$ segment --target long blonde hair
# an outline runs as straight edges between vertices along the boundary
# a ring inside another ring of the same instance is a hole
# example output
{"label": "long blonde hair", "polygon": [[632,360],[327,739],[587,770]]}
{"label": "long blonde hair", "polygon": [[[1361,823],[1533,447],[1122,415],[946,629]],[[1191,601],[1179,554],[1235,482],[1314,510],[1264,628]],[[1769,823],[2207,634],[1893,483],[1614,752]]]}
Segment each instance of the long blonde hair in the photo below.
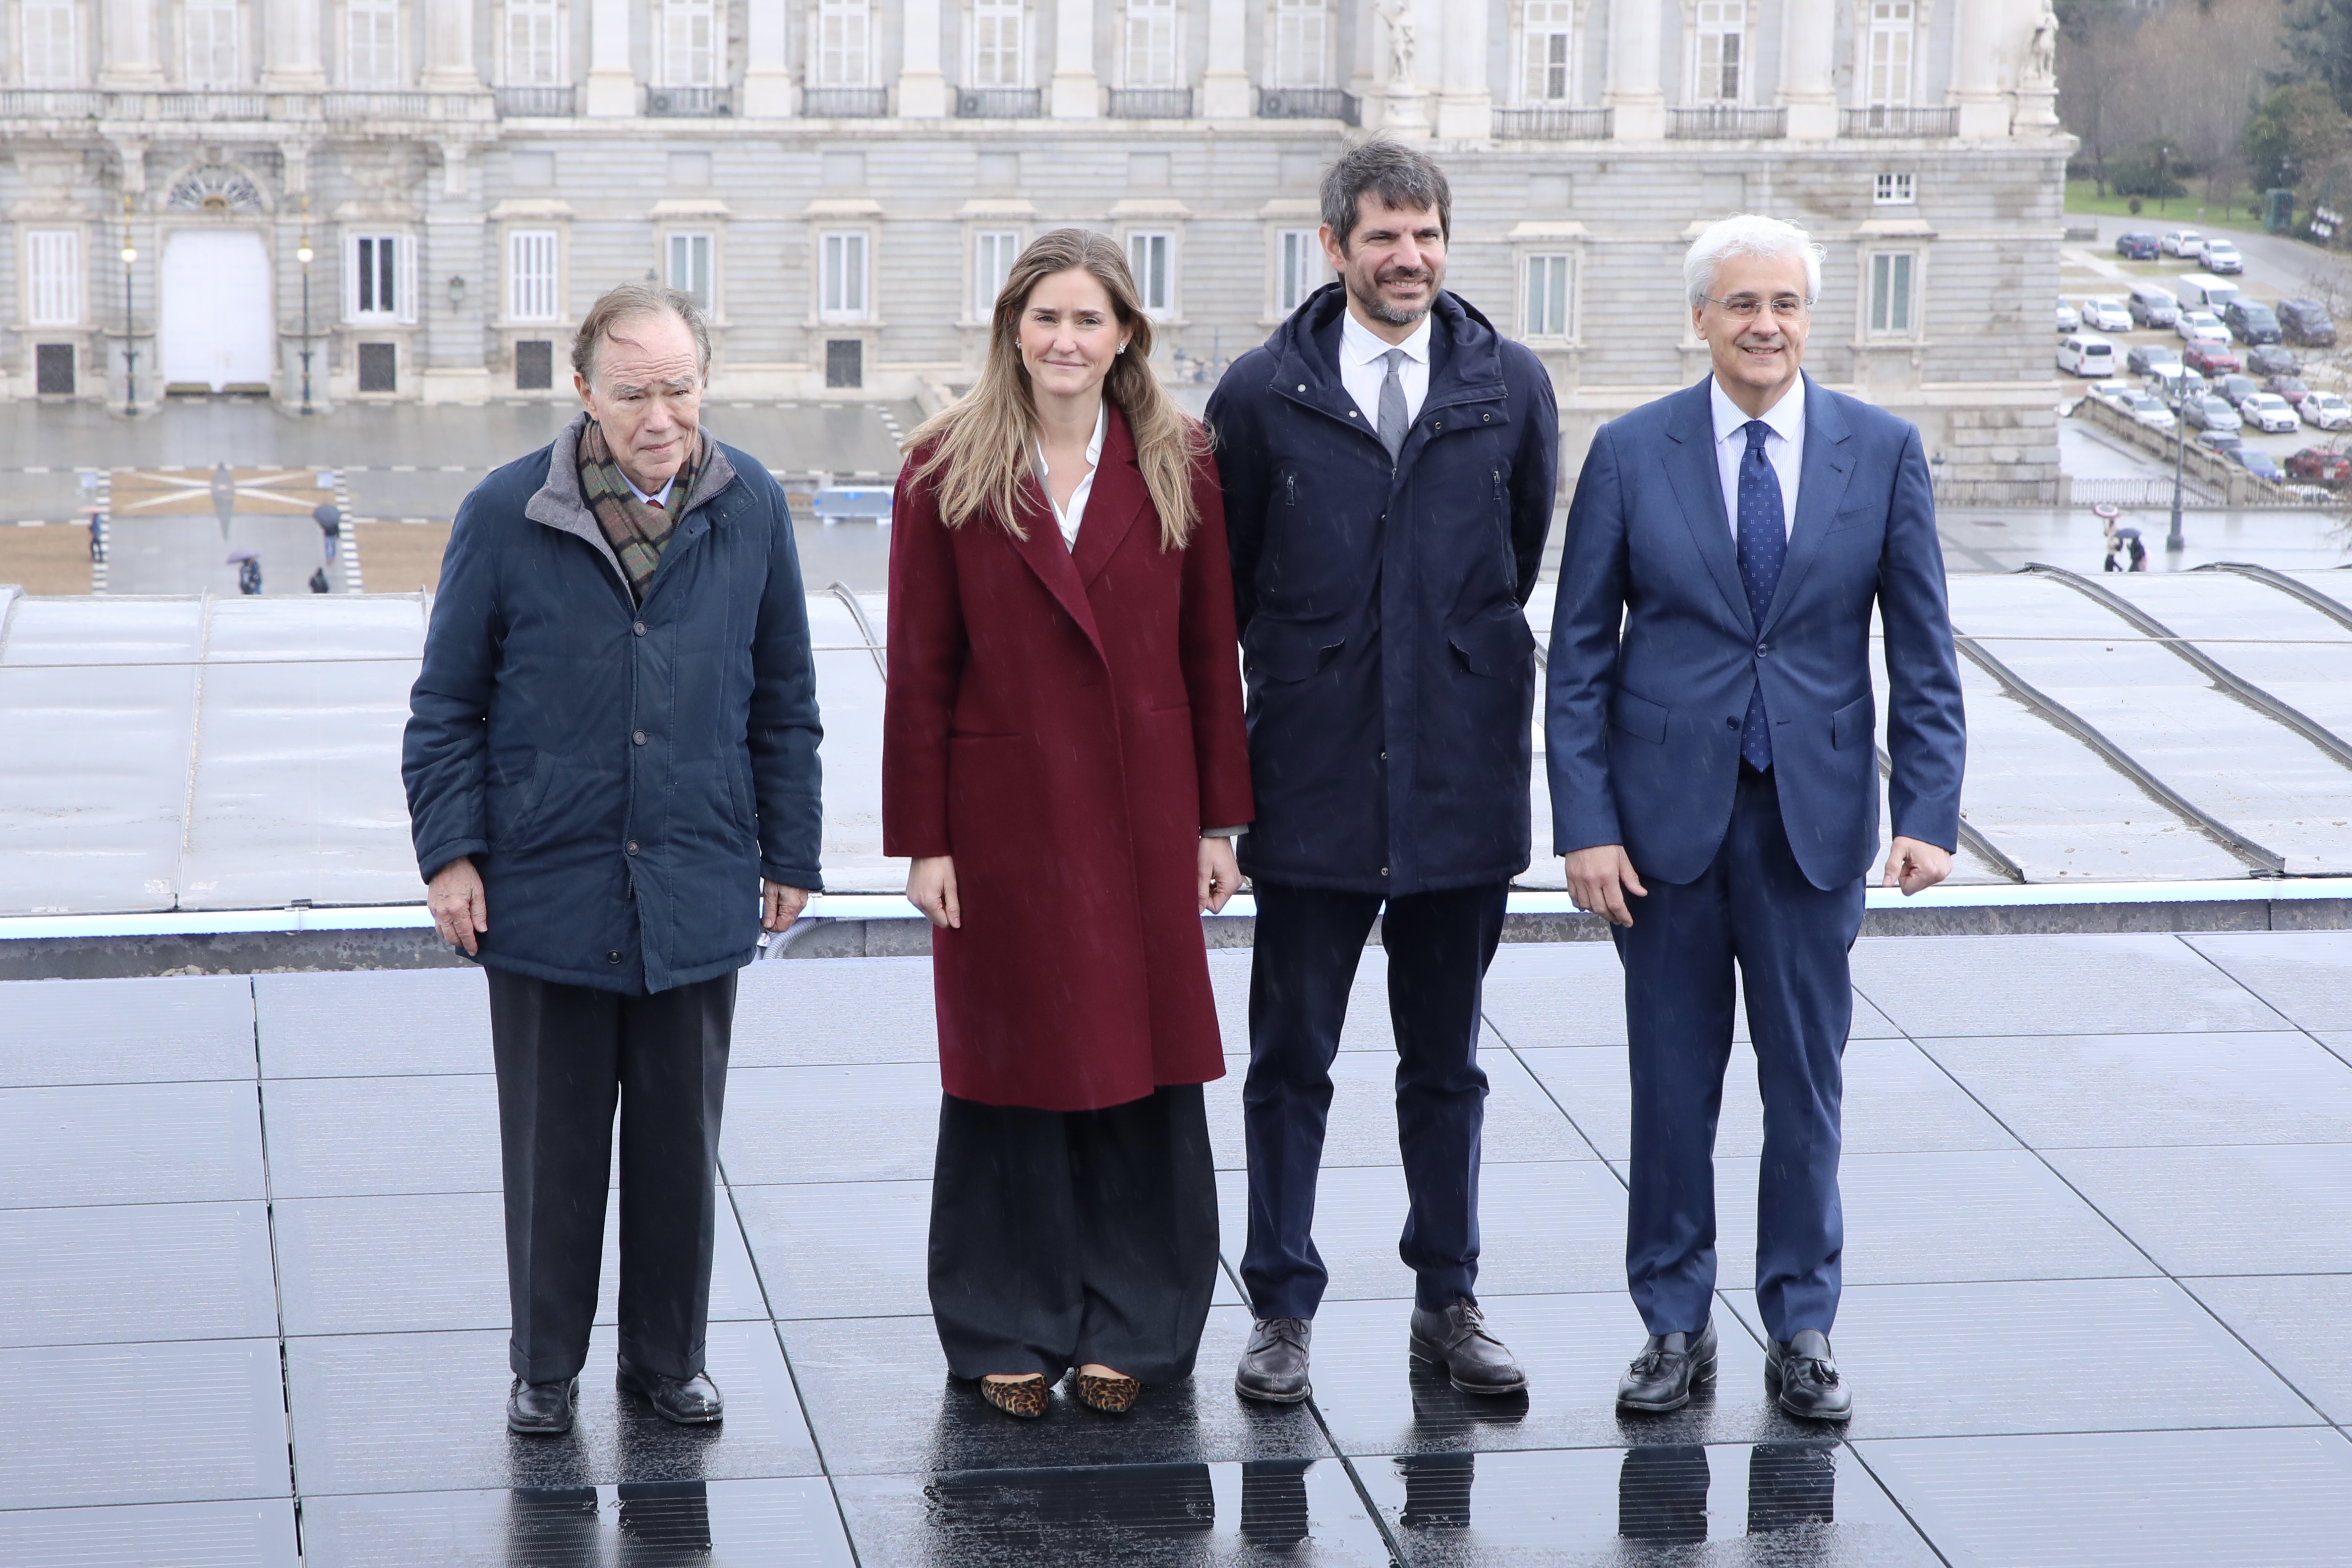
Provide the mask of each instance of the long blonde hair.
{"label": "long blonde hair", "polygon": [[1063,270],[1084,269],[1105,287],[1119,324],[1129,332],[1128,351],[1112,359],[1102,390],[1128,422],[1141,473],[1160,519],[1162,549],[1182,549],[1199,517],[1192,490],[1192,466],[1210,448],[1207,430],[1175,405],[1146,362],[1152,347],[1151,323],[1142,308],[1127,263],[1118,246],[1106,235],[1079,228],[1060,228],[1038,236],[1015,261],[992,308],[988,360],[974,391],[917,426],[903,445],[909,453],[929,444],[912,476],[916,483],[937,481],[940,516],[950,529],[988,512],[1018,538],[1026,537],[1018,520],[1022,491],[1033,476],[1030,446],[1039,428],[1033,387],[1020,351],[1020,323],[1031,293],[1042,280]]}

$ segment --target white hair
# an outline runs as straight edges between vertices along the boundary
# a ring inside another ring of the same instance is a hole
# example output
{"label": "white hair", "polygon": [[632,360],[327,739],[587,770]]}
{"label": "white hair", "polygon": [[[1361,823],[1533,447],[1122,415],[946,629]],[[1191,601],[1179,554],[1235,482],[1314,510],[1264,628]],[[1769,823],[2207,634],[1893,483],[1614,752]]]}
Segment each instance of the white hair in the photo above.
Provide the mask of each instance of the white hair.
{"label": "white hair", "polygon": [[1805,229],[1782,220],[1754,214],[1740,214],[1720,220],[1705,230],[1690,246],[1684,260],[1684,272],[1689,305],[1695,311],[1706,302],[1712,291],[1715,272],[1722,260],[1730,256],[1774,256],[1788,255],[1801,256],[1805,270],[1807,304],[1818,298],[1821,284],[1821,265],[1826,247],[1812,241]]}

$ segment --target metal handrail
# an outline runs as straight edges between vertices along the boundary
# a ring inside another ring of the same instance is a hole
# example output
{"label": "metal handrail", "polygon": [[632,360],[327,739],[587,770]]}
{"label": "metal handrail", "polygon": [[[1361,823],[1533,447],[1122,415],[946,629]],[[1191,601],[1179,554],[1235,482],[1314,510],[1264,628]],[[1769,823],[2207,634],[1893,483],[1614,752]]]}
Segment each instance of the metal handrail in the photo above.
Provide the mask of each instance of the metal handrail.
{"label": "metal handrail", "polygon": [[2233,562],[2209,562],[2191,570],[2202,571],[2225,571],[2262,582],[2296,599],[2348,630],[2352,630],[2352,610],[2306,584],[2272,568],[2255,563]]}
{"label": "metal handrail", "polygon": [[2305,737],[2346,768],[2352,768],[2352,746],[2324,726],[2230,670],[2153,616],[2105,585],[2065,569],[2044,563],[2030,563],[2022,570],[2061,581],[2095,601],[2163,645],[2206,675],[2222,691]]}
{"label": "metal handrail", "polygon": [[[2022,868],[1964,818],[1958,818],[1958,831],[1962,843],[1993,866],[2012,882],[2022,884],[2029,881]],[[1884,747],[1876,747],[1875,751],[1882,776],[1891,779],[1893,773],[1892,757]]]}
{"label": "metal handrail", "polygon": [[863,607],[853,591],[845,583],[837,580],[829,585],[829,591],[844,603],[850,612],[865,641],[865,645],[887,685],[887,645],[877,636]]}
{"label": "metal handrail", "polygon": [[2012,695],[2054,726],[2084,742],[2157,800],[2252,868],[2256,875],[2284,875],[2284,858],[2208,814],[2164,782],[2096,727],[2022,679],[1969,636],[1955,633],[1955,646]]}

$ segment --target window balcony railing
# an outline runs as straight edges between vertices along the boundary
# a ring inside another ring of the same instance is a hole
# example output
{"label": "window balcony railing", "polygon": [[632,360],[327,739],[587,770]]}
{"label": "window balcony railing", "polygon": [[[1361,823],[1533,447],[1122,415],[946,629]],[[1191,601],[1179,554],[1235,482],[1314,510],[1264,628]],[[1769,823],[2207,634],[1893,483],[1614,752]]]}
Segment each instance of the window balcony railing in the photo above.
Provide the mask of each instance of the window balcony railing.
{"label": "window balcony railing", "polygon": [[[257,92],[175,91],[143,95],[154,119],[174,120],[258,120],[269,118],[269,95]],[[135,95],[121,94],[117,99],[135,102]]]}
{"label": "window balcony railing", "polygon": [[575,116],[578,110],[576,88],[569,85],[556,86],[533,85],[530,86],[501,86],[495,89],[497,110],[499,118],[567,118]]}
{"label": "window balcony railing", "polygon": [[1114,89],[1108,90],[1108,115],[1115,119],[1190,119],[1192,114],[1192,91],[1188,88],[1164,89]]}
{"label": "window balcony railing", "polygon": [[811,87],[803,90],[802,112],[809,118],[883,118],[888,114],[887,89],[883,88]]}
{"label": "window balcony railing", "polygon": [[1530,107],[1496,110],[1493,118],[1493,133],[1496,138],[1552,141],[1604,140],[1612,136],[1613,111],[1609,109],[1577,109],[1559,107]]}
{"label": "window balcony railing", "polygon": [[646,89],[646,113],[650,117],[711,118],[730,116],[733,112],[731,89],[724,87],[697,86],[656,86]]}
{"label": "window balcony railing", "polygon": [[0,119],[100,119],[107,115],[107,94],[87,90],[27,89],[0,90]]}
{"label": "window balcony railing", "polygon": [[1043,93],[1041,89],[1001,88],[959,89],[956,96],[955,113],[957,117],[974,119],[1039,119],[1043,112]]}
{"label": "window balcony railing", "polygon": [[1881,105],[1841,110],[1840,134],[1843,137],[1868,138],[1948,138],[1958,135],[1958,107],[1918,107]]}
{"label": "window balcony railing", "polygon": [[1259,89],[1256,117],[1271,119],[1317,119],[1336,120],[1351,126],[1360,125],[1360,99],[1340,89],[1285,88]]}
{"label": "window balcony railing", "polygon": [[1690,108],[1672,108],[1668,110],[1667,137],[1679,140],[1749,140],[1783,138],[1786,134],[1786,109],[1752,109],[1724,105],[1707,105]]}
{"label": "window balcony railing", "polygon": [[341,120],[422,120],[431,116],[433,95],[422,92],[383,91],[338,91],[322,94],[322,111],[327,119]]}

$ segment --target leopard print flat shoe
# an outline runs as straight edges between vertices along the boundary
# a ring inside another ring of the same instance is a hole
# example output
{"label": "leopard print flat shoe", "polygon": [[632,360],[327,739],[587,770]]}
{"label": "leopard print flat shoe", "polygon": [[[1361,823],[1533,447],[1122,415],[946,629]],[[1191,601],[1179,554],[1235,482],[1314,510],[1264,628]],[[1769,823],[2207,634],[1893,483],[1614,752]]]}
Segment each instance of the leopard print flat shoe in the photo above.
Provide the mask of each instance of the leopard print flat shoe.
{"label": "leopard print flat shoe", "polygon": [[1032,1375],[1013,1381],[995,1381],[983,1377],[979,1382],[980,1394],[986,1401],[1007,1415],[1025,1419],[1040,1418],[1045,1415],[1049,1401],[1048,1385],[1042,1375]]}
{"label": "leopard print flat shoe", "polygon": [[1142,1386],[1137,1379],[1126,1376],[1105,1377],[1077,1373],[1075,1377],[1076,1392],[1078,1400],[1094,1409],[1109,1414],[1124,1414],[1132,1409],[1139,1397]]}

